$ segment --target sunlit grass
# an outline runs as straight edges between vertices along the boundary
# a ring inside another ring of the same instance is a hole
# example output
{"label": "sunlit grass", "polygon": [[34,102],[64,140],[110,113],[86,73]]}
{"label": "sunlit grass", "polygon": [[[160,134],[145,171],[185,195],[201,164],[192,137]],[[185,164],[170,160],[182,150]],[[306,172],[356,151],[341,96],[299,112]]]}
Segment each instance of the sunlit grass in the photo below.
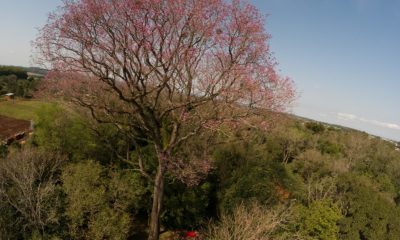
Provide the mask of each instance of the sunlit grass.
{"label": "sunlit grass", "polygon": [[0,115],[2,115],[19,119],[30,120],[32,120],[37,121],[38,117],[37,113],[41,110],[40,109],[51,104],[51,103],[41,101],[33,100],[24,100],[14,99],[16,100],[4,101],[0,101]]}

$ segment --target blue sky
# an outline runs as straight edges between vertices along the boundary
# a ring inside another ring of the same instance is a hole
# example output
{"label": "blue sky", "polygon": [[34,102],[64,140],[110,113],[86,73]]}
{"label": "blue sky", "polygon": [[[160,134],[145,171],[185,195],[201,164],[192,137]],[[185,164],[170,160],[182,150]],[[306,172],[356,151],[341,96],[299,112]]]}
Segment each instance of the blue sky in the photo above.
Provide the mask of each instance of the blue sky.
{"label": "blue sky", "polygon": [[[296,114],[322,121],[334,123],[360,129],[378,135],[393,139],[400,140],[400,112],[398,106],[400,99],[400,39],[400,0],[248,0],[260,9],[263,14],[268,14],[266,29],[272,36],[271,47],[280,65],[281,73],[290,77],[295,81],[300,96],[292,110]],[[0,0],[0,28],[2,32],[0,39],[0,65],[31,65],[31,41],[35,38],[38,28],[44,24],[48,13],[60,5],[61,0]]]}
{"label": "blue sky", "polygon": [[55,9],[62,2],[59,0],[0,0],[0,27],[1,31],[0,40],[0,64],[5,65],[21,65],[26,66],[31,65],[30,55],[31,57],[31,41],[34,40],[38,32],[37,29],[44,25],[46,21],[49,12]]}
{"label": "blue sky", "polygon": [[282,73],[291,77],[296,83],[300,96],[294,109],[294,113],[319,120],[357,128],[371,133],[393,139],[400,140],[400,113],[398,105],[400,101],[400,1],[389,0],[251,0],[260,10],[264,14],[269,14],[266,25],[267,31],[272,35],[271,46],[279,62]]}

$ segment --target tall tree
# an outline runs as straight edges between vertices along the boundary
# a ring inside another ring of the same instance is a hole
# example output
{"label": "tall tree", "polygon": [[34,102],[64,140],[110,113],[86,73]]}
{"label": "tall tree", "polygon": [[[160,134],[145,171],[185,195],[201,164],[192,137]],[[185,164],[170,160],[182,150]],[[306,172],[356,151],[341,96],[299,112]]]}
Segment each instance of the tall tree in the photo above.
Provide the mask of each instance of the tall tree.
{"label": "tall tree", "polygon": [[[280,77],[275,70],[277,64],[271,54],[268,42],[270,36],[264,31],[263,18],[255,7],[239,0],[229,1],[217,0],[68,0],[57,11],[50,15],[48,22],[42,29],[36,42],[42,61],[53,68],[53,86],[65,97],[89,109],[93,117],[100,122],[110,122],[124,130],[130,129],[129,133],[134,140],[138,138],[154,146],[158,161],[157,171],[154,176],[147,172],[143,162],[139,154],[137,162],[138,170],[154,182],[153,202],[149,230],[149,239],[158,239],[159,231],[159,220],[164,189],[164,178],[167,171],[185,166],[185,162],[176,153],[176,149],[187,140],[207,129],[216,129],[223,124],[234,124],[255,115],[275,111],[284,110],[293,97],[292,83],[289,79]],[[206,164],[201,167],[197,164],[197,169],[208,169]]]}

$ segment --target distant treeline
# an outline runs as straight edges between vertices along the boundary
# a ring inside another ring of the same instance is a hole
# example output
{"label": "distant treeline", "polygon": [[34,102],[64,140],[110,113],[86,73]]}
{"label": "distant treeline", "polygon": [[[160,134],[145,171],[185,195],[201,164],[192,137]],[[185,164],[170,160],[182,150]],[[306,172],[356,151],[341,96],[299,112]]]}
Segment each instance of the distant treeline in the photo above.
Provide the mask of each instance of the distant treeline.
{"label": "distant treeline", "polygon": [[0,76],[4,76],[15,75],[17,78],[22,79],[27,79],[28,75],[26,70],[25,69],[21,67],[11,66],[0,66]]}
{"label": "distant treeline", "polygon": [[[40,81],[41,77],[40,75],[46,75],[47,71],[39,68],[33,67],[27,68],[23,67],[11,66],[0,66],[0,95],[8,93],[14,93],[16,96],[26,98],[31,98],[38,85]],[[36,74],[33,76],[29,76],[28,72]]]}
{"label": "distant treeline", "polygon": [[10,66],[0,66],[0,76],[5,76],[14,75],[18,78],[20,79],[24,79],[28,78],[28,73],[33,73],[39,75],[43,75],[43,76],[47,74],[48,70],[42,68],[36,67],[28,67]]}
{"label": "distant treeline", "polygon": [[47,74],[48,72],[48,70],[42,68],[36,67],[24,67],[23,69],[28,72],[31,73],[37,74],[39,75],[43,75],[43,76]]}

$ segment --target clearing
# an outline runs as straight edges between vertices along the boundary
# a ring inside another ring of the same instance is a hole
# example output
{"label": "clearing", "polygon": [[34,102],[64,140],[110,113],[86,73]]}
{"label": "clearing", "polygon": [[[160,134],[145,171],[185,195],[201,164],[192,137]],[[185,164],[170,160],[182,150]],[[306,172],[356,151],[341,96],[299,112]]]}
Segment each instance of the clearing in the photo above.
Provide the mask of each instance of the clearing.
{"label": "clearing", "polygon": [[50,103],[40,101],[32,100],[24,100],[14,99],[16,100],[4,101],[0,101],[0,115],[1,115],[14,118],[26,120],[32,120],[36,121],[38,120],[38,116],[37,115],[40,109],[44,107],[49,105]]}

